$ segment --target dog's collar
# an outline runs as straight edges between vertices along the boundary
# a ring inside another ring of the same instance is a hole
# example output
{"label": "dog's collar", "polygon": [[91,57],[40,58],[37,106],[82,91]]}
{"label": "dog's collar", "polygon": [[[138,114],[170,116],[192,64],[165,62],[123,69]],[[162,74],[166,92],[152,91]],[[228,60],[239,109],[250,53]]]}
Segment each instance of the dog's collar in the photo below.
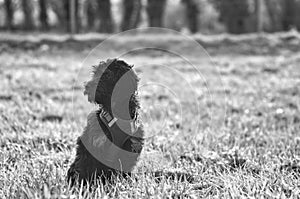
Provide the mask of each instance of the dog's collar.
{"label": "dog's collar", "polygon": [[114,117],[108,112],[106,111],[102,108],[101,110],[100,108],[99,116],[103,118],[104,120],[105,118],[105,121],[106,125],[110,128],[115,124],[118,119]]}
{"label": "dog's collar", "polygon": [[130,123],[131,130],[131,134],[133,134],[136,130],[136,122],[137,116],[136,114],[134,119],[129,121],[127,120],[117,119],[119,118],[114,117],[101,106],[100,107],[99,116],[103,118],[104,118],[105,121],[104,121],[106,125],[110,128],[118,121],[121,123],[122,122]]}
{"label": "dog's collar", "polygon": [[[114,117],[101,106],[100,105],[100,109],[97,114],[98,121],[104,123],[104,124],[107,128],[110,134],[111,141],[115,144],[120,147],[122,147],[125,142],[136,132],[137,128],[136,129],[135,119],[130,121],[122,120]],[[120,127],[120,124],[124,123],[126,127],[126,125],[130,125],[130,131],[129,129],[124,131],[124,128]]]}

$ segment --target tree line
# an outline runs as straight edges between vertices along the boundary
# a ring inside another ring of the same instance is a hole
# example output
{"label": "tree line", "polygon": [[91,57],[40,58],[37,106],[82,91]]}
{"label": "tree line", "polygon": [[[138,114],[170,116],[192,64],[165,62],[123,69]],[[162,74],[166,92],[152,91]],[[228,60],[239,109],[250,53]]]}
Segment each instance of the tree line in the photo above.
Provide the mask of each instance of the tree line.
{"label": "tree line", "polygon": [[[142,19],[143,11],[147,19],[147,25],[150,27],[164,27],[164,17],[168,4],[168,0],[120,0],[120,7],[117,12],[120,12],[121,20],[117,27],[112,10],[112,0],[4,0],[1,6],[1,11],[5,19],[5,25],[0,29],[11,30],[39,30],[46,31],[57,28],[69,32],[79,33],[77,32],[97,31],[103,33],[111,33],[117,31],[123,31],[139,27]],[[300,29],[300,15],[298,11],[300,7],[300,0],[180,0],[179,4],[184,8],[185,26],[191,33],[195,33],[201,30],[200,24],[201,18],[201,14],[205,8],[204,4],[212,4],[218,14],[219,22],[224,25],[225,29],[230,33],[240,34],[248,32],[263,31],[275,32],[276,31],[286,31],[292,28]],[[13,20],[17,11],[22,12],[23,18],[21,25],[16,25]],[[58,23],[53,25],[49,21],[49,13],[54,13]],[[33,15],[37,12],[37,17]],[[85,18],[85,23],[82,22]]]}
{"label": "tree line", "polygon": [[233,33],[242,33],[256,31],[261,31],[265,30],[270,32],[283,31],[287,31],[293,28],[300,30],[300,12],[297,11],[300,10],[300,0],[213,0],[215,5],[220,13],[219,19],[224,23],[227,28],[228,32]]}
{"label": "tree line", "polygon": [[[112,16],[111,1],[109,0],[63,0],[59,1],[41,0],[33,1],[35,0],[4,0],[5,22],[4,29],[11,30],[19,29],[28,30],[38,29],[45,30],[50,30],[49,18],[48,14],[50,8],[56,15],[61,27],[65,27],[65,31],[71,31],[72,23],[75,23],[75,32],[80,32],[82,28],[81,17],[82,13],[80,12],[84,7],[87,21],[87,27],[84,29],[96,29],[96,31],[104,33],[111,33],[115,31],[115,24]],[[142,4],[142,0],[123,0],[122,3],[123,14],[121,26],[121,30],[127,30],[138,27],[140,20]],[[146,10],[150,26],[163,27],[163,14],[166,4],[166,0],[147,0],[147,6]],[[16,27],[13,22],[14,20],[14,13],[19,8],[23,14],[23,21],[21,27]],[[39,14],[38,21],[40,26],[36,27],[34,24],[33,13],[34,8],[38,10]]]}

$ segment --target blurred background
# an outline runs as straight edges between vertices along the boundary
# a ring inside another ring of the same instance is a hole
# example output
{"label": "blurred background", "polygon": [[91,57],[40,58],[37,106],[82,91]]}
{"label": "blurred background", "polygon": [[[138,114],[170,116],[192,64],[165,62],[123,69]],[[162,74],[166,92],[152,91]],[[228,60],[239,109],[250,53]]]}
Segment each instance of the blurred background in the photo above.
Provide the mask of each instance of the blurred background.
{"label": "blurred background", "polygon": [[164,27],[187,33],[217,34],[226,32],[234,34],[239,34],[264,31],[269,32],[287,31],[293,29],[299,30],[300,26],[300,12],[296,11],[300,9],[300,0],[0,0],[0,31],[48,31],[60,33],[83,33],[90,32],[113,33],[140,27]]}

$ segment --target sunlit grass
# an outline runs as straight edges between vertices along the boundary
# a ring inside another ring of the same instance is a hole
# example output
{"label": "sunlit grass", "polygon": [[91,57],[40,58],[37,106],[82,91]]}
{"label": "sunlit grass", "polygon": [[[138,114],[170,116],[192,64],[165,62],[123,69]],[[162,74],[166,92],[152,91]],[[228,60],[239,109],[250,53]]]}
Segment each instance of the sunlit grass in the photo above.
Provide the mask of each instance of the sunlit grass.
{"label": "sunlit grass", "polygon": [[[75,87],[81,63],[89,50],[57,49],[48,51],[34,50],[21,50],[2,52],[0,61],[0,198],[90,198],[109,197],[114,198],[169,197],[208,198],[206,197],[225,198],[241,196],[250,197],[279,197],[296,198],[300,193],[299,183],[300,171],[300,92],[299,53],[291,53],[280,56],[271,54],[267,56],[259,56],[260,49],[253,47],[253,53],[246,56],[244,52],[238,53],[228,53],[226,49],[216,51],[212,57],[214,63],[199,58],[192,54],[193,63],[198,64],[207,82],[198,77],[182,60],[167,54],[160,56],[145,52],[124,57],[129,62],[136,65],[142,79],[140,83],[159,82],[167,86],[178,95],[163,89],[151,86],[145,87],[140,92],[143,116],[148,137],[140,162],[136,169],[136,174],[129,179],[116,178],[114,185],[99,185],[89,188],[78,187],[70,189],[66,181],[66,172],[75,155],[75,143],[86,123],[86,116],[90,109],[80,87]],[[193,180],[175,178],[167,175],[158,181],[153,173],[160,170],[184,172],[193,176]],[[226,109],[223,128],[211,127],[209,111],[213,109],[214,117],[222,117]],[[165,70],[161,65],[168,65],[178,70],[180,74],[172,74],[170,70]],[[218,83],[219,79],[216,67],[222,76],[222,84]],[[193,87],[189,87],[183,80],[187,81]],[[79,77],[87,80],[89,76]],[[201,111],[196,111],[199,104]],[[163,45],[169,45],[167,40]]]}

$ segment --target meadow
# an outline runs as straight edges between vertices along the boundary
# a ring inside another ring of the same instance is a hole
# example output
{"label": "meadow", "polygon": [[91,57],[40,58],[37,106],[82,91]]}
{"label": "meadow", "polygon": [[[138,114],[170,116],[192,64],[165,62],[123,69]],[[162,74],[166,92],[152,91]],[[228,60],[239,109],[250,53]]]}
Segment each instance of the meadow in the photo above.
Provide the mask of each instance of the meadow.
{"label": "meadow", "polygon": [[[6,34],[0,36],[0,198],[192,198],[299,198],[300,190],[300,36],[296,34],[229,36],[194,36],[195,42],[201,44],[204,48],[171,35],[143,35],[128,37],[122,37],[92,51],[106,36],[96,37],[67,39],[63,36],[33,36],[13,36]],[[88,80],[92,65],[96,65],[100,60],[117,56],[133,65],[140,77],[140,88],[141,114],[147,135],[145,147],[132,179],[115,178],[115,185],[98,185],[90,190],[80,187],[71,189],[66,182],[66,173],[75,156],[76,139],[81,133],[86,123],[87,114],[93,109],[83,94],[83,82]],[[163,176],[158,179],[152,172],[163,171]],[[138,47],[150,47],[149,49],[138,49]]]}

